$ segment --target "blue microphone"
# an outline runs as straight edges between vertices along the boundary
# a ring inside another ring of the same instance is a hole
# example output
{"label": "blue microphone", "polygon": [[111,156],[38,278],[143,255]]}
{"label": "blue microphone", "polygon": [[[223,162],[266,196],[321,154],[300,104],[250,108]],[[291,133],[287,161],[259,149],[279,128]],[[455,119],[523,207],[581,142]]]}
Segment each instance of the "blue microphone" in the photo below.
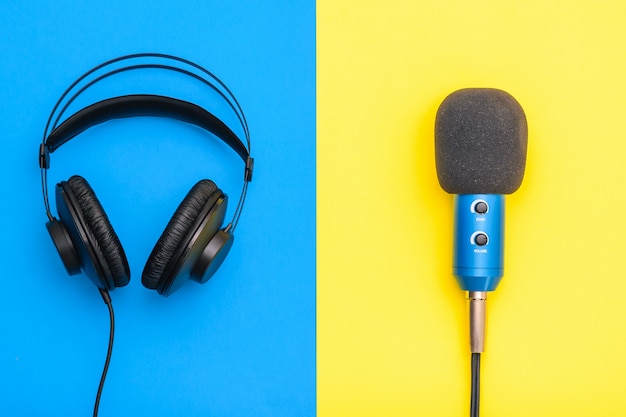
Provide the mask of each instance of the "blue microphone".
{"label": "blue microphone", "polygon": [[453,273],[462,289],[470,292],[479,291],[483,292],[495,290],[503,275],[504,267],[503,263],[504,247],[504,196],[496,194],[464,194],[454,196],[454,232]]}
{"label": "blue microphone", "polygon": [[484,320],[486,293],[496,289],[504,273],[504,239],[505,195],[516,191],[521,184],[524,175],[527,146],[527,124],[525,115],[520,105],[510,94],[498,89],[476,88],[455,91],[444,99],[437,112],[435,126],[435,149],[437,176],[441,187],[447,192],[454,195],[454,229],[453,272],[462,290],[468,291],[470,302],[470,341],[472,352],[482,352],[484,348]]}

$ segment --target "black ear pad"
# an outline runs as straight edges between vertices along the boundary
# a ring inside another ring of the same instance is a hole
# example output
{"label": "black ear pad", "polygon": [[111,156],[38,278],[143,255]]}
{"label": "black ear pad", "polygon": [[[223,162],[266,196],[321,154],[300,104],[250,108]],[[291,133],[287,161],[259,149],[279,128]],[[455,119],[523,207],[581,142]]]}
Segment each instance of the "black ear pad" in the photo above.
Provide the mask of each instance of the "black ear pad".
{"label": "black ear pad", "polygon": [[179,288],[190,278],[191,270],[203,251],[219,230],[223,222],[226,210],[227,197],[211,180],[200,180],[189,192],[178,207],[155,246],[148,259],[142,275],[142,283],[146,288],[155,289],[162,295],[168,296]]}
{"label": "black ear pad", "polygon": [[[130,272],[128,262],[118,237],[94,192],[85,179],[79,176],[73,176],[67,181],[59,184],[65,195],[64,203],[69,206],[69,214],[73,217],[72,221],[73,225],[70,229],[70,235],[74,234],[82,240],[82,245],[88,248],[87,252],[91,258],[91,262],[95,265],[95,270],[100,276],[102,283],[110,290],[127,285],[130,279]],[[74,227],[78,228],[77,233],[71,233]],[[63,221],[63,216],[60,210],[60,216]],[[112,280],[113,286],[109,285]]]}

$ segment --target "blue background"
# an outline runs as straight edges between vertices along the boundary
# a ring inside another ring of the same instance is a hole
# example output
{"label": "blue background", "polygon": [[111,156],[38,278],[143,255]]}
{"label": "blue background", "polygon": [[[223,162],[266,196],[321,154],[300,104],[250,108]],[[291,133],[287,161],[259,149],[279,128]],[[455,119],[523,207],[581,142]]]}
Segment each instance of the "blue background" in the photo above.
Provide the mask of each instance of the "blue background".
{"label": "blue background", "polygon": [[[73,174],[85,176],[97,194],[124,246],[131,268],[131,284],[111,293],[116,315],[116,342],[100,408],[100,416],[311,416],[315,415],[315,4],[311,1],[150,1],[106,1],[88,2],[1,2],[0,7],[0,72],[1,110],[4,238],[0,247],[4,266],[0,298],[0,414],[4,416],[90,416],[108,341],[108,313],[96,289],[84,275],[68,277],[46,231],[36,154],[48,113],[64,89],[85,70],[115,56],[142,51],[172,53],[199,63],[220,76],[237,96],[249,121],[256,169],[233,249],[218,273],[204,286],[191,282],[167,299],[142,287],[139,279],[147,257],[178,204],[196,181],[209,177],[230,195],[229,218],[239,195],[243,166],[238,156],[218,140],[190,125],[165,119],[137,118],[110,122],[91,129],[52,154],[49,187]],[[206,87],[176,74],[146,71],[118,76],[94,89],[69,110],[74,111],[91,102],[115,95],[142,92],[168,94],[203,105],[225,119],[237,133],[241,132],[226,108]]]}

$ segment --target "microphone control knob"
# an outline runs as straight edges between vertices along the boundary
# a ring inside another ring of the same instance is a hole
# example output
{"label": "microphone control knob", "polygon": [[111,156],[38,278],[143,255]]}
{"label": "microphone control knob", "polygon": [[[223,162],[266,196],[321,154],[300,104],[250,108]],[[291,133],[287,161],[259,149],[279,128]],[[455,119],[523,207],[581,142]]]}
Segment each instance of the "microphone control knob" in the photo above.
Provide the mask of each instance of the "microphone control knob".
{"label": "microphone control knob", "polygon": [[474,241],[476,245],[481,246],[487,245],[488,239],[487,235],[483,233],[479,233],[474,237]]}
{"label": "microphone control knob", "polygon": [[483,214],[487,213],[488,209],[488,207],[487,203],[483,201],[480,201],[476,203],[474,207],[474,211],[478,214]]}

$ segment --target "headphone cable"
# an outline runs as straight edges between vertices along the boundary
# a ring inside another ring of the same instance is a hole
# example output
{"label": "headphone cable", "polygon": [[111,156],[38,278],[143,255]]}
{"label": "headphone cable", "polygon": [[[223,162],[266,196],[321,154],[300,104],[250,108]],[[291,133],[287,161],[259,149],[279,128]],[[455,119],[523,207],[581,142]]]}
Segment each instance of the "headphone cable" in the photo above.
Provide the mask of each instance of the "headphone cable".
{"label": "headphone cable", "polygon": [[110,320],[110,326],[109,339],[107,353],[105,362],[95,400],[93,415],[93,417],[97,417],[98,413],[99,406],[100,400],[106,377],[112,353],[114,338],[115,322],[114,313],[110,296],[106,289],[99,288],[99,291],[104,301],[108,308]]}

